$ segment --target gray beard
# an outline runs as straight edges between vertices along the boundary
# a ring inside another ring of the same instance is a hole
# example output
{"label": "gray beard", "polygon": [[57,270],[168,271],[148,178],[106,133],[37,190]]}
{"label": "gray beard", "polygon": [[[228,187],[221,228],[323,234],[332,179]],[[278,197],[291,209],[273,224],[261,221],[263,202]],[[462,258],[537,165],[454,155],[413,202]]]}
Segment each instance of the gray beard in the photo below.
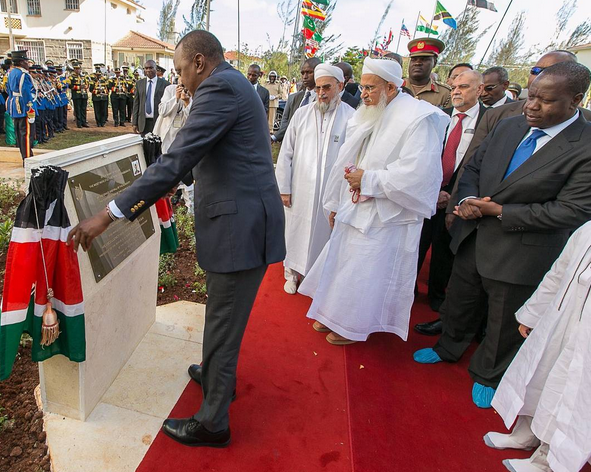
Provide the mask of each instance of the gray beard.
{"label": "gray beard", "polygon": [[315,105],[318,111],[323,115],[329,111],[333,111],[337,107],[338,101],[340,97],[341,96],[337,95],[328,103],[320,102],[315,102]]}
{"label": "gray beard", "polygon": [[387,97],[384,91],[380,96],[379,102],[375,105],[365,105],[363,102],[357,111],[357,119],[359,123],[367,123],[372,125],[376,124],[383,114],[387,105]]}

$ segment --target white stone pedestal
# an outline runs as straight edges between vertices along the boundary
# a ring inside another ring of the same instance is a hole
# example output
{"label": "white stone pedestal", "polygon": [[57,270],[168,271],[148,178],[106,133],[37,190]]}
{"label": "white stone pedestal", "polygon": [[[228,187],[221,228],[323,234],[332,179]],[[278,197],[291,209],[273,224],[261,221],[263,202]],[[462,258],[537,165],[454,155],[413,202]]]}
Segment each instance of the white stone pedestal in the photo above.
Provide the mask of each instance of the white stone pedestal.
{"label": "white stone pedestal", "polygon": [[[159,253],[160,244],[158,219],[154,207],[151,212],[155,233],[126,259],[97,283],[94,276],[88,255],[80,249],[78,253],[85,308],[86,340],[86,361],[82,363],[71,362],[66,357],[58,355],[40,364],[40,378],[43,403],[45,411],[85,421],[115,379],[155,320]],[[136,154],[140,157],[142,172],[145,171],[141,137],[137,135],[126,135],[26,159],[25,175],[30,176],[31,169],[40,165],[56,165],[68,171],[71,177]],[[65,202],[72,225],[78,224],[78,220],[70,190],[66,187]]]}

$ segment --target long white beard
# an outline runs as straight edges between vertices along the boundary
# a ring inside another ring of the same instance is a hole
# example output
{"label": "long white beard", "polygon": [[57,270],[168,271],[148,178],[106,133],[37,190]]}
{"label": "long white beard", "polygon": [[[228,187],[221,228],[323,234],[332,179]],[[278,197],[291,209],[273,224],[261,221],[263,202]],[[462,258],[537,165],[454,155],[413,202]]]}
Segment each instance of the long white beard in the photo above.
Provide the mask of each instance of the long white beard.
{"label": "long white beard", "polygon": [[380,96],[379,102],[375,105],[365,105],[363,102],[356,112],[356,121],[361,124],[361,123],[374,124],[381,118],[384,112],[387,105],[387,96],[384,90]]}
{"label": "long white beard", "polygon": [[329,111],[333,111],[336,107],[339,99],[340,99],[340,95],[335,95],[332,100],[328,103],[316,101],[315,104],[316,107],[321,114],[324,114]]}

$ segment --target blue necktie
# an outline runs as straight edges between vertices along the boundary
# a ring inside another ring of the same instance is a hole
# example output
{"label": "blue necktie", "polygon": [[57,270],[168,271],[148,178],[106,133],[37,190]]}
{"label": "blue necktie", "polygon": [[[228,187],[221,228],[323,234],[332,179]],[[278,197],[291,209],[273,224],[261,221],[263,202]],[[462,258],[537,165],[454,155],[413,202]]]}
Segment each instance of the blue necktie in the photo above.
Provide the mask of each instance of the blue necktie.
{"label": "blue necktie", "polygon": [[302,107],[308,104],[311,94],[311,92],[309,91],[307,91],[304,97],[303,101],[302,101],[300,106]]}
{"label": "blue necktie", "polygon": [[145,108],[146,114],[152,114],[151,94],[152,92],[152,82],[151,80],[147,81],[149,82],[147,92],[146,103]]}
{"label": "blue necktie", "polygon": [[533,131],[530,136],[521,143],[514,153],[504,177],[506,178],[526,161],[529,159],[534,152],[539,138],[547,134],[542,130],[538,129]]}

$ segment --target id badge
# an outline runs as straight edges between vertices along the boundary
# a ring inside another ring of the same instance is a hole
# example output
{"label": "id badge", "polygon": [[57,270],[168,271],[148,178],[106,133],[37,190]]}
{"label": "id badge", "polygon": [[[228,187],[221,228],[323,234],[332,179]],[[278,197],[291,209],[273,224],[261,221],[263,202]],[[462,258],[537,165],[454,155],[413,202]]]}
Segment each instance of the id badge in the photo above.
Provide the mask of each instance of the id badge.
{"label": "id badge", "polygon": [[177,114],[174,119],[173,123],[173,127],[176,128],[181,128],[182,126],[182,119],[180,114]]}

